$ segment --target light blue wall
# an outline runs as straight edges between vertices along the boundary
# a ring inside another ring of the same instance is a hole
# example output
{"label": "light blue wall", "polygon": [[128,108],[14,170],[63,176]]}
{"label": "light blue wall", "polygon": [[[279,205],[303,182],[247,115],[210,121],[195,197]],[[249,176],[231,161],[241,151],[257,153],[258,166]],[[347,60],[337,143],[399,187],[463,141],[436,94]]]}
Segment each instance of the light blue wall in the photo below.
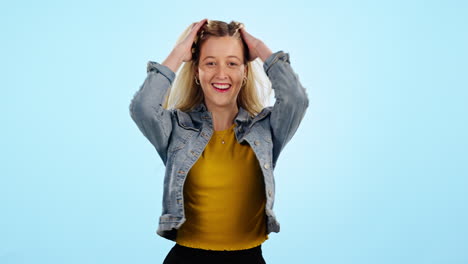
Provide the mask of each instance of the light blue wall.
{"label": "light blue wall", "polygon": [[174,243],[155,234],[161,209],[164,167],[155,150],[143,136],[129,116],[128,104],[146,76],[147,60],[163,62],[184,27],[203,18],[243,22],[250,33],[261,39],[274,51],[283,50],[290,53],[292,66],[309,94],[310,106],[301,126],[282,154],[276,169],[277,198],[274,208],[281,226],[281,233],[272,233],[262,248],[268,264],[282,263],[363,264],[468,263],[468,220],[467,89],[468,5],[463,1],[238,1],[194,1],[183,3],[176,1],[100,1],[41,1],[5,2],[0,5],[0,74],[1,78],[0,131],[0,263],[161,263]]}

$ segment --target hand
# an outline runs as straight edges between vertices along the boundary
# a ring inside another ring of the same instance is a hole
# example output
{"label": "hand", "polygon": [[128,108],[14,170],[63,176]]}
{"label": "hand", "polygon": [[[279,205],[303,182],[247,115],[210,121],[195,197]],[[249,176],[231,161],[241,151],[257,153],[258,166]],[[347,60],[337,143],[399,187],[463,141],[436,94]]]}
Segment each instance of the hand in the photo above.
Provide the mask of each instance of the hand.
{"label": "hand", "polygon": [[173,72],[177,72],[182,62],[186,62],[191,61],[192,57],[192,46],[195,38],[200,28],[206,23],[208,19],[204,19],[194,23],[184,31],[186,33],[178,41],[173,49],[169,55],[161,64],[164,65],[171,69]]}
{"label": "hand", "polygon": [[262,41],[254,37],[246,31],[244,26],[242,25],[240,29],[241,35],[244,41],[248,47],[249,53],[249,57],[248,62],[255,60],[257,57],[261,57],[263,59],[261,56],[262,50],[261,52],[262,46],[265,46]]}
{"label": "hand", "polygon": [[181,56],[183,62],[187,62],[191,60],[192,58],[192,45],[197,34],[201,27],[206,23],[208,19],[205,18],[198,22],[196,22],[192,23],[192,25],[191,29],[187,31],[186,35],[174,48],[174,50],[177,50],[177,53],[181,54],[182,58]]}

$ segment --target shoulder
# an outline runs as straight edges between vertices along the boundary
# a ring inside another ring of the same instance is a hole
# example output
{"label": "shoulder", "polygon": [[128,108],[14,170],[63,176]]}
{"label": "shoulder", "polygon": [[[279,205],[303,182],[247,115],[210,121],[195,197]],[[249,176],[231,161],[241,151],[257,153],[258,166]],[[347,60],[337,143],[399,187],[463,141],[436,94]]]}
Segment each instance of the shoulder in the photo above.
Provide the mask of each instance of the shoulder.
{"label": "shoulder", "polygon": [[249,127],[262,127],[266,128],[269,127],[269,120],[268,116],[271,114],[273,106],[267,106],[269,107],[264,107],[258,114],[254,116],[249,118],[248,123]]}
{"label": "shoulder", "polygon": [[264,108],[263,108],[261,112],[256,115],[253,119],[252,122],[260,121],[260,120],[265,118],[266,117],[272,112],[273,106],[268,106]]}

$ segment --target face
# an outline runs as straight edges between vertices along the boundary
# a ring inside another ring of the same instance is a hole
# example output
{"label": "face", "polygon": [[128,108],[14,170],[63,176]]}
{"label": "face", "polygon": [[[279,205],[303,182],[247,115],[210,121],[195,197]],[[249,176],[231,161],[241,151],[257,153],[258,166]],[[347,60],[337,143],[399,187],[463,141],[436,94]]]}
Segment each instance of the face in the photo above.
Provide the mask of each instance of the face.
{"label": "face", "polygon": [[247,74],[247,67],[244,65],[242,45],[241,41],[232,37],[227,36],[225,37],[211,37],[204,42],[201,48],[199,65],[196,73],[203,91],[207,107],[236,107],[236,100],[241,88],[244,76]]}

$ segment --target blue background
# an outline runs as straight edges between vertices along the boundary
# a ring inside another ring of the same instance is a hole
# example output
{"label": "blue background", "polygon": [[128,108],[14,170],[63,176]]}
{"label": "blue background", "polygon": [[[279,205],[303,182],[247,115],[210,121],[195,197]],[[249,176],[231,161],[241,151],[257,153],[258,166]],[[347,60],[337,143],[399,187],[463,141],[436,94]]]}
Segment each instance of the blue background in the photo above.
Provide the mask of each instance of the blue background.
{"label": "blue background", "polygon": [[236,20],[244,23],[251,34],[261,39],[274,51],[283,50],[290,53],[292,66],[309,95],[310,105],[301,126],[282,154],[275,170],[277,189],[275,211],[281,226],[281,233],[272,233],[262,247],[266,263],[370,263],[468,263],[468,133],[467,87],[468,7],[465,1],[292,1],[195,1],[34,1],[4,2],[0,5],[1,143],[0,192],[0,263],[161,263],[174,243],[156,235],[157,223],[161,210],[164,166],[155,150],[131,120],[128,108],[131,99],[146,77],[146,63],[150,60],[163,62],[180,34],[191,23],[205,18],[227,21]]}

